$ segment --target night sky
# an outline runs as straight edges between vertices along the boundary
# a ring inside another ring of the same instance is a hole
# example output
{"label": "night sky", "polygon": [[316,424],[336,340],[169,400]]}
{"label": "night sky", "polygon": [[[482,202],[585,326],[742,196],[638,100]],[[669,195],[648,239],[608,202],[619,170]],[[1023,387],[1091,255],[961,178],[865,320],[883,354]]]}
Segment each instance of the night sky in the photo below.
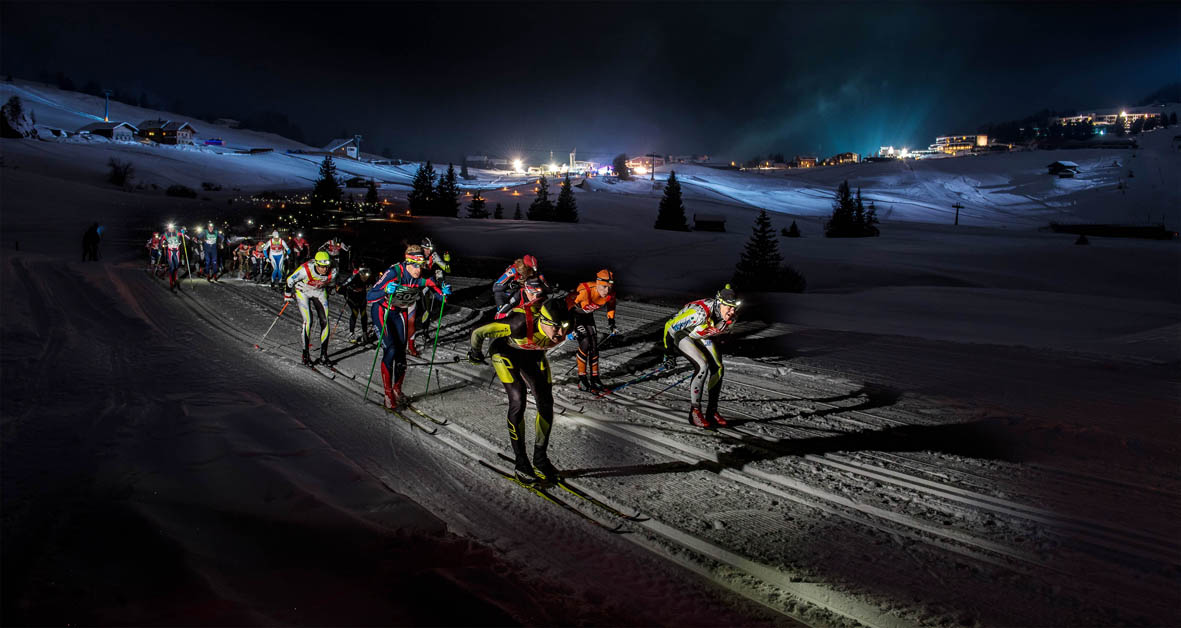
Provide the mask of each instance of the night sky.
{"label": "night sky", "polygon": [[523,155],[536,159],[578,148],[580,158],[607,158],[619,152],[702,153],[731,160],[772,152],[826,156],[848,150],[864,153],[886,144],[924,148],[938,134],[972,131],[983,123],[1023,117],[1043,108],[1070,109],[1130,105],[1181,76],[1181,5],[1116,3],[1026,4],[961,3],[739,4],[730,3],[576,4],[363,4],[271,3],[249,4],[61,4],[3,3],[0,71],[33,80],[43,70],[65,72],[79,87],[90,79],[134,93],[144,92],[166,108],[179,99],[192,112],[242,117],[259,110],[283,111],[317,146],[343,132],[364,134],[367,153],[389,148],[396,157],[457,161],[465,154]]}

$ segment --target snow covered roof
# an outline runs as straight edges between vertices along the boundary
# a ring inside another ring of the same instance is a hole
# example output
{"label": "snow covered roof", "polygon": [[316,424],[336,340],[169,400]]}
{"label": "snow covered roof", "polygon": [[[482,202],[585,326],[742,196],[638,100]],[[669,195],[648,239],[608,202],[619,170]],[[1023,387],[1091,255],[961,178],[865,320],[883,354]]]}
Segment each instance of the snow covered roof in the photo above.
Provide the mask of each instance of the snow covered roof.
{"label": "snow covered roof", "polygon": [[125,126],[135,131],[138,129],[134,126],[126,122],[113,122],[101,121],[88,124],[78,130],[78,132],[92,132],[98,130],[112,130],[121,126]]}
{"label": "snow covered roof", "polygon": [[170,121],[161,119],[156,119],[152,120],[144,120],[138,125],[138,129],[142,130],[159,129],[163,129],[164,127]]}
{"label": "snow covered roof", "polygon": [[1077,163],[1070,161],[1065,161],[1059,160],[1047,165],[1047,167],[1059,166],[1071,168],[1079,168],[1079,165]]}
{"label": "snow covered roof", "polygon": [[354,138],[339,138],[333,140],[324,146],[324,150],[330,151],[334,151],[352,143],[355,147]]}

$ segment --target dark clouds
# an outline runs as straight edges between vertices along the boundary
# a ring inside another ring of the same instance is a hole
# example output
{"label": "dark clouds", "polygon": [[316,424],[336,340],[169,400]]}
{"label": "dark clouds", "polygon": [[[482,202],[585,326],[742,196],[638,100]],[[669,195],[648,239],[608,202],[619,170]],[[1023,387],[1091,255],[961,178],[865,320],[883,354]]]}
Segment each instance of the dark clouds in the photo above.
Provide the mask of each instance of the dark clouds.
{"label": "dark clouds", "polygon": [[826,155],[846,150],[863,152],[883,144],[925,146],[938,133],[968,131],[985,122],[1023,116],[1041,108],[1100,107],[1131,103],[1181,75],[1180,13],[1176,4],[984,4],[752,4],[679,2],[655,4],[335,4],[291,3],[188,4],[3,4],[2,70],[33,79],[40,70],[64,70],[78,85],[92,78],[131,91],[147,90],[166,105],[180,99],[191,110],[239,116],[262,108],[285,112],[317,143],[345,131],[363,133],[370,149],[388,147],[400,156],[458,160],[465,153],[563,153],[575,146],[586,156],[647,152],[699,152],[738,157],[769,151]]}

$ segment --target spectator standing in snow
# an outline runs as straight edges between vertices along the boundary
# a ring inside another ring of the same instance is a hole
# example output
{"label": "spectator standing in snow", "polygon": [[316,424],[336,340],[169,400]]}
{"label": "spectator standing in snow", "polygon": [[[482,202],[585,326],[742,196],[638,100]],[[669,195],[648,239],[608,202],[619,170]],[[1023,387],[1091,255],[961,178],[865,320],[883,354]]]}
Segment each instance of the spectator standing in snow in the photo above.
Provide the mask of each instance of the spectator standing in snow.
{"label": "spectator standing in snow", "polygon": [[88,229],[85,233],[82,240],[83,253],[83,257],[82,261],[98,261],[98,246],[101,239],[99,223],[95,222]]}

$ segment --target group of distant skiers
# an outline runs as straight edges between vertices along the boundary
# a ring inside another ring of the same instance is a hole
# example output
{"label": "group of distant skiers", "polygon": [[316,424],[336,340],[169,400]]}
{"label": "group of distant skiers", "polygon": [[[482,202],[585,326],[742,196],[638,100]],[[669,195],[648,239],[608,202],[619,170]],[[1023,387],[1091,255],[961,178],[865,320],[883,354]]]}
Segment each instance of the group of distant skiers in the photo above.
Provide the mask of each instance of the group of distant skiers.
{"label": "group of distant skiers", "polygon": [[[517,259],[493,283],[494,321],[477,327],[471,334],[467,358],[472,364],[491,364],[508,394],[507,422],[517,478],[524,483],[557,481],[559,473],[547,455],[553,419],[553,373],[545,353],[568,339],[577,341],[576,362],[579,389],[603,395],[612,392],[600,379],[598,331],[594,312],[604,312],[610,337],[617,333],[615,275],[607,268],[567,293],[548,286],[536,257],[525,255]],[[234,253],[244,277],[263,277],[269,267],[271,285],[283,285],[285,303],[296,303],[302,318],[302,363],[333,366],[329,356],[329,290],[342,294],[350,310],[349,341],[378,343],[385,407],[393,412],[408,400],[402,390],[408,355],[417,357],[415,329],[427,322],[436,302],[443,303],[452,292],[444,277],[451,271],[449,252],[439,254],[430,238],[406,247],[402,258],[378,275],[365,266],[342,272],[338,257],[350,248],[333,237],[308,260],[309,246],[300,234],[289,244],[276,232],[254,244],[242,242]],[[695,368],[690,387],[689,423],[700,428],[724,427],[729,423],[717,410],[724,370],[722,360],[712,339],[733,326],[740,302],[729,284],[712,296],[685,304],[663,327],[664,368],[671,367],[677,355],[687,358]],[[220,272],[217,247],[224,236],[211,225],[196,239],[170,225],[163,235],[155,233],[148,245],[153,265],[167,264],[171,290],[176,290],[184,240],[202,243],[205,279],[216,282]],[[524,419],[527,391],[531,389],[537,414],[532,462],[526,452]],[[319,323],[320,356],[314,362],[310,355],[313,324]],[[294,271],[284,271],[289,260],[296,261]],[[485,354],[485,341],[491,341]]]}
{"label": "group of distant skiers", "polygon": [[[219,281],[222,275],[235,272],[243,279],[262,283],[269,280],[270,285],[276,289],[282,286],[283,279],[311,256],[311,248],[301,232],[290,238],[290,243],[281,237],[278,231],[271,232],[270,236],[254,240],[242,239],[234,246],[225,233],[211,223],[206,228],[198,228],[196,235],[190,235],[186,229],[169,224],[163,233],[156,231],[145,245],[149,252],[149,264],[169,276],[170,288],[175,292],[179,287],[178,275],[180,269],[192,269],[192,274],[213,282]],[[335,268],[342,252],[348,252],[350,248],[334,238],[322,244],[319,250],[328,253]]]}

